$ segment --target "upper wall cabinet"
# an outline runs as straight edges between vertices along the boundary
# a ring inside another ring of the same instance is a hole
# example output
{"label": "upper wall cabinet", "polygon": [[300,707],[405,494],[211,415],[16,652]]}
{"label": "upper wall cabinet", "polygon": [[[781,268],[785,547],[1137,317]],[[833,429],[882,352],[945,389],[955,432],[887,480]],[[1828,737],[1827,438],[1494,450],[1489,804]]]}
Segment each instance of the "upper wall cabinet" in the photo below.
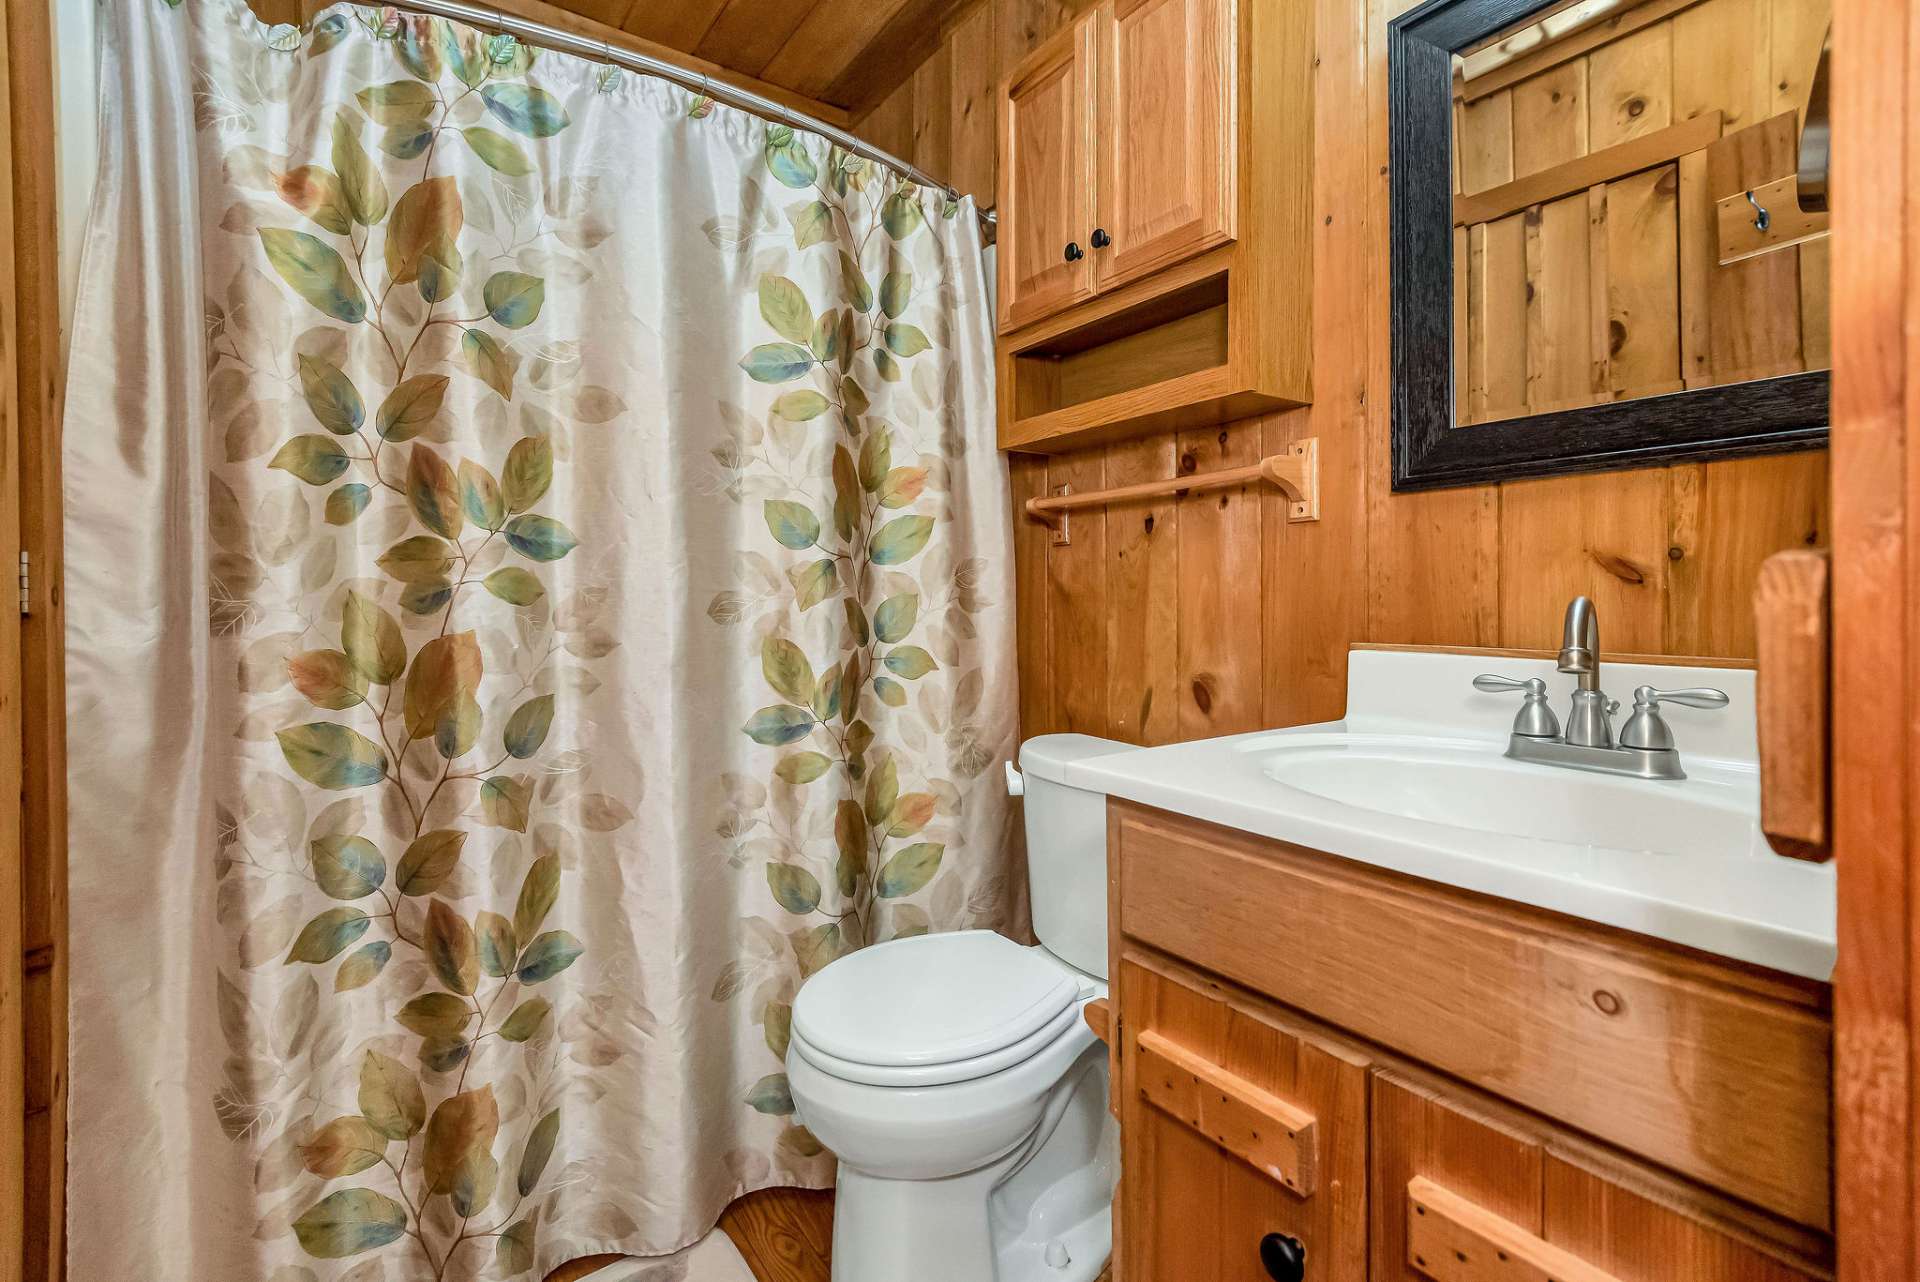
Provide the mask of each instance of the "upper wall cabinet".
{"label": "upper wall cabinet", "polygon": [[1000,445],[1008,450],[1055,452],[1147,431],[1212,424],[1306,403],[1311,399],[1312,6],[1304,0],[1103,0],[1017,66],[1002,86],[999,302]]}
{"label": "upper wall cabinet", "polygon": [[1097,122],[1097,227],[1090,233],[1096,285],[1102,291],[1232,239],[1236,177],[1235,80],[1231,73],[1233,0],[1134,0],[1095,10],[1099,110]]}
{"label": "upper wall cabinet", "polygon": [[1000,196],[1000,310],[1003,326],[1020,324],[1055,312],[1092,294],[1094,274],[1087,248],[1093,211],[1092,158],[1095,101],[1091,90],[1094,60],[1092,24],[1082,22],[1030,60],[1007,88],[1002,128],[1003,180]]}

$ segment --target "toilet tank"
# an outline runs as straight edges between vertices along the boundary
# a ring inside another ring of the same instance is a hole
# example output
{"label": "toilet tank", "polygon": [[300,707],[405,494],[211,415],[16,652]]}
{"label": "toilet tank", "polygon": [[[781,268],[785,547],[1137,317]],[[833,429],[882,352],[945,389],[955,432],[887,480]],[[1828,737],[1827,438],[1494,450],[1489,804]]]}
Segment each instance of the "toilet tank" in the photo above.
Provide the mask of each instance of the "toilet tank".
{"label": "toilet tank", "polygon": [[1106,823],[1106,794],[1074,788],[1065,782],[1065,770],[1070,763],[1132,749],[1133,745],[1077,734],[1038,735],[1022,744],[1019,761],[1024,782],[1024,810],[1031,908],[1035,936],[1045,948],[1073,966],[1101,978],[1108,978]]}

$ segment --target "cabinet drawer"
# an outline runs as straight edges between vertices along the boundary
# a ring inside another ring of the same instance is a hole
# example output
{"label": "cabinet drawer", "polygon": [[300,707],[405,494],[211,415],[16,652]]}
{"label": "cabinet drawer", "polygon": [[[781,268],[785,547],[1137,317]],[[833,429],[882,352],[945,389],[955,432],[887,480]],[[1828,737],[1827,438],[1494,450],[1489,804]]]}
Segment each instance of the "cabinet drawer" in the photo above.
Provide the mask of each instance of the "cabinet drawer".
{"label": "cabinet drawer", "polygon": [[1362,1282],[1366,1271],[1366,1069],[1360,1065],[1145,967],[1127,963],[1120,977],[1121,1009],[1122,1277],[1140,1282],[1263,1278],[1262,1241],[1273,1233],[1291,1239],[1306,1251],[1306,1277],[1318,1282]]}
{"label": "cabinet drawer", "polygon": [[1787,981],[1607,931],[1123,803],[1114,803],[1111,826],[1120,884],[1119,927],[1124,934],[1809,1227],[1829,1229],[1830,1030],[1824,987]]}
{"label": "cabinet drawer", "polygon": [[1374,1282],[1692,1282],[1808,1282],[1824,1273],[1803,1271],[1778,1254],[1676,1206],[1651,1200],[1552,1151],[1541,1143],[1478,1119],[1384,1073],[1373,1077],[1372,1248]]}

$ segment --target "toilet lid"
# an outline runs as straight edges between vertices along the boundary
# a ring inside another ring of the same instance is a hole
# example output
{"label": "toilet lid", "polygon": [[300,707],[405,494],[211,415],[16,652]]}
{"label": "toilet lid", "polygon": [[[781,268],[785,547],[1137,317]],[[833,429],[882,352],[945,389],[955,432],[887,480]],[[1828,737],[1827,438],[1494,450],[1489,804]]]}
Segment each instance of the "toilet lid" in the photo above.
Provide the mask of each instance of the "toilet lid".
{"label": "toilet lid", "polygon": [[912,937],[871,947],[835,961],[803,984],[793,1008],[793,1032],[825,1055],[863,1065],[895,1067],[949,1064],[992,1054],[1043,1030],[1077,1000],[1079,984],[1062,966],[991,931],[970,931]]}

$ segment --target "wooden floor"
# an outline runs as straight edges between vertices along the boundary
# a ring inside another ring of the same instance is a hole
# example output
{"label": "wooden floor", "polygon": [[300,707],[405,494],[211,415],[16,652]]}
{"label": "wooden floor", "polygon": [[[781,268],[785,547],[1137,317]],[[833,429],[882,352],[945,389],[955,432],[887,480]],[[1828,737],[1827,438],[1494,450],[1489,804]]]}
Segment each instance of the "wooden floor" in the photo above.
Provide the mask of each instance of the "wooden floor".
{"label": "wooden floor", "polygon": [[[730,1205],[719,1222],[741,1253],[759,1282],[829,1282],[833,1197],[832,1191],[777,1188],[752,1193]],[[582,1258],[562,1266],[548,1275],[547,1282],[574,1282],[621,1257],[608,1255]]]}
{"label": "wooden floor", "polygon": [[756,1191],[730,1205],[720,1223],[742,1253],[759,1282],[828,1282],[832,1234],[833,1192],[780,1188]]}

